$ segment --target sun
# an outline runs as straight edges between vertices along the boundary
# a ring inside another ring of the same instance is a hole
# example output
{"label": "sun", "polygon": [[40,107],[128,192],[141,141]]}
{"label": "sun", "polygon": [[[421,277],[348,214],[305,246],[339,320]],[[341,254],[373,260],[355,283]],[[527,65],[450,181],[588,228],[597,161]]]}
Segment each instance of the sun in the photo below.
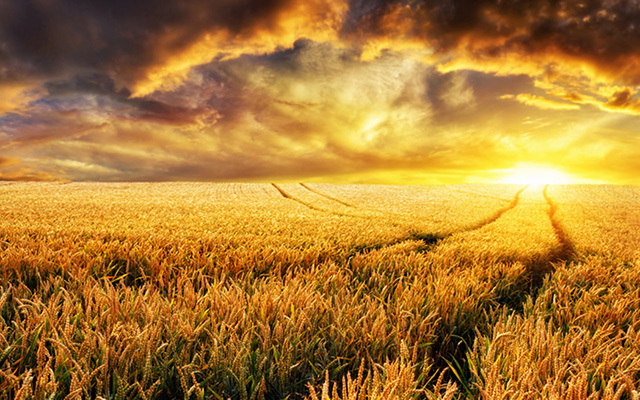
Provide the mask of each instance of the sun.
{"label": "sun", "polygon": [[498,181],[500,183],[523,184],[535,185],[556,184],[566,184],[575,183],[575,178],[568,174],[560,170],[547,166],[543,166],[528,164],[519,164],[515,167],[501,171],[503,175]]}

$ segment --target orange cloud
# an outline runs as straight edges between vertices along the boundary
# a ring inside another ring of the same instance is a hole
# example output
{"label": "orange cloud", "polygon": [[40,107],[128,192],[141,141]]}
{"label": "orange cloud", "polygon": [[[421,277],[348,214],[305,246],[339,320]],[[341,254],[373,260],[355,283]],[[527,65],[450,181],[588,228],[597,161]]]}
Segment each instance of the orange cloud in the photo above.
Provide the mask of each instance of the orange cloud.
{"label": "orange cloud", "polygon": [[[529,2],[486,0],[470,2],[463,0],[404,2],[398,1],[373,2],[372,6],[362,8],[361,12],[351,9],[342,32],[345,39],[374,44],[374,54],[379,54],[384,47],[397,50],[423,44],[425,62],[434,63],[441,72],[471,70],[500,75],[525,74],[549,82],[557,89],[546,94],[566,100],[596,105],[603,110],[630,113],[635,112],[635,106],[630,102],[619,108],[603,99],[596,99],[599,90],[620,85],[633,86],[640,84],[640,59],[634,39],[640,32],[640,8],[627,6],[626,2],[559,2],[548,0]],[[529,97],[518,100],[529,104],[556,109],[574,109],[576,105],[565,105],[555,100],[546,101]],[[589,87],[581,93],[572,86],[577,80]]]}
{"label": "orange cloud", "polygon": [[215,28],[210,31],[204,31],[200,37],[181,51],[168,53],[165,57],[161,57],[145,71],[144,76],[134,83],[133,95],[138,97],[147,95],[157,90],[168,91],[175,89],[185,81],[192,67],[208,63],[217,58],[229,59],[248,54],[260,54],[271,53],[278,49],[291,47],[296,40],[304,38],[316,41],[328,41],[335,42],[347,8],[346,2],[339,0],[309,0],[307,1],[292,1],[281,9],[271,18],[260,19],[250,30],[236,32],[228,28]]}
{"label": "orange cloud", "polygon": [[19,168],[12,171],[0,171],[0,181],[64,181],[64,180],[49,173],[41,171],[34,170],[29,168]]}
{"label": "orange cloud", "polygon": [[576,104],[561,102],[546,98],[529,94],[519,94],[516,96],[510,95],[506,95],[499,97],[502,99],[513,99],[521,103],[539,108],[545,110],[576,110],[580,109],[580,105]]}
{"label": "orange cloud", "polygon": [[0,167],[4,167],[18,165],[22,161],[18,158],[12,157],[0,157]]}
{"label": "orange cloud", "polygon": [[566,100],[579,104],[591,105],[604,111],[636,115],[640,115],[640,100],[636,97],[637,91],[628,87],[592,81],[583,77],[574,77],[556,75],[552,77],[546,76],[539,77],[535,82],[535,86],[544,90],[550,96]]}
{"label": "orange cloud", "polygon": [[621,112],[636,115],[640,115],[640,100],[633,96],[637,93],[628,88],[613,93],[606,103],[600,104],[599,105],[603,110]]}
{"label": "orange cloud", "polygon": [[0,115],[9,112],[19,112],[27,106],[29,102],[37,98],[39,93],[33,93],[37,92],[38,84],[34,83],[20,82],[8,82],[4,83],[0,83]]}
{"label": "orange cloud", "polygon": [[57,181],[61,179],[47,172],[41,171],[28,166],[23,165],[23,161],[19,158],[13,157],[0,157],[0,181]]}

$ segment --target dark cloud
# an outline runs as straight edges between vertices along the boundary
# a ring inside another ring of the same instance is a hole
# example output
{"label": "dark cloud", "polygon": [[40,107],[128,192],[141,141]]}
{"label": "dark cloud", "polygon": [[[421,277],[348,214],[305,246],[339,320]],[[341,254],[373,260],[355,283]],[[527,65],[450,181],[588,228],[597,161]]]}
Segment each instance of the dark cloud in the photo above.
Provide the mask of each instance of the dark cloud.
{"label": "dark cloud", "polygon": [[381,37],[401,40],[406,38],[419,39],[438,53],[455,52],[454,57],[469,57],[473,60],[484,61],[492,59],[515,62],[519,59],[528,62],[533,55],[542,65],[550,63],[583,63],[595,68],[613,79],[619,79],[634,85],[640,84],[640,63],[636,42],[640,34],[640,5],[639,1],[607,0],[563,1],[553,0],[531,1],[509,0],[418,0],[414,1],[382,0],[372,1],[353,0],[342,33],[344,37],[364,42]]}
{"label": "dark cloud", "polygon": [[610,100],[605,104],[608,106],[614,108],[623,108],[629,106],[632,101],[632,94],[628,88],[614,93]]}
{"label": "dark cloud", "polygon": [[[310,20],[328,17],[331,2],[310,2],[310,6],[299,0],[231,0],[219,1],[195,0],[191,1],[171,0],[159,2],[150,0],[129,1],[121,0],[108,1],[90,0],[79,2],[71,0],[3,0],[0,4],[0,80],[14,80],[18,77],[42,76],[46,78],[91,70],[100,72],[115,79],[119,86],[127,86],[144,77],[150,67],[163,64],[168,57],[186,49],[203,38],[205,34],[223,31],[240,43],[268,32],[284,35],[282,22],[297,12],[311,13]],[[515,0],[351,0],[341,25],[326,29],[336,29],[344,40],[364,44],[381,37],[399,41],[407,39],[418,40],[439,53],[465,50],[472,58],[500,58],[508,54],[524,56],[530,55],[562,57],[558,62],[584,62],[630,84],[640,84],[640,66],[635,39],[640,35],[640,4],[635,0],[595,0],[573,1],[543,0],[534,2]],[[311,33],[302,31],[297,34],[301,37]]]}
{"label": "dark cloud", "polygon": [[[333,2],[303,2],[299,0],[259,0],[191,1],[171,0],[159,2],[150,0],[129,1],[3,0],[0,4],[0,79],[7,80],[38,76],[45,79],[90,71],[99,72],[114,79],[118,86],[129,86],[146,77],[149,68],[158,65],[202,39],[204,35],[224,31],[241,46],[242,41],[260,37],[266,32],[283,35],[287,25],[282,22],[301,12],[310,13],[309,20],[327,18]],[[457,52],[476,59],[500,59],[508,55],[526,57],[532,55],[557,58],[543,62],[581,62],[597,68],[608,75],[634,85],[640,83],[640,64],[635,39],[640,36],[640,6],[637,0],[531,1],[509,0],[351,0],[339,26],[327,26],[339,32],[343,40],[365,44],[377,38],[387,38],[392,41],[417,40],[438,53]],[[304,37],[312,32],[299,31],[297,36]]]}
{"label": "dark cloud", "polygon": [[273,25],[281,12],[291,6],[291,0],[236,0],[218,1],[196,0],[192,1],[172,0],[167,1],[139,0],[135,1],[115,0],[111,1],[93,0],[84,1],[64,0],[41,1],[33,0],[3,0],[0,5],[0,77],[7,79],[21,75],[31,76],[36,75],[47,77],[65,74],[69,71],[96,70],[112,76],[121,84],[128,84],[139,78],[149,66],[162,62],[162,58],[184,49],[199,39],[205,33],[220,30],[228,31],[233,36],[242,34],[249,36],[256,30]]}
{"label": "dark cloud", "polygon": [[60,112],[38,112],[26,115],[19,115],[13,114],[0,118],[0,127],[2,135],[0,138],[0,150],[16,147],[32,146],[37,145],[45,145],[55,141],[64,140],[81,137],[86,134],[103,129],[108,124],[93,122],[79,118],[79,113],[75,110],[71,110]]}
{"label": "dark cloud", "polygon": [[54,102],[69,97],[81,95],[91,95],[98,96],[102,99],[101,108],[111,110],[114,118],[126,118],[134,120],[156,121],[167,124],[182,125],[194,123],[198,117],[211,111],[200,105],[192,108],[156,100],[152,98],[131,98],[131,92],[126,88],[117,88],[114,79],[104,74],[93,73],[91,74],[77,75],[70,79],[46,82],[44,86],[50,95],[40,101],[45,102],[49,101]]}
{"label": "dark cloud", "polygon": [[635,96],[635,92],[628,88],[620,90],[613,93],[607,101],[602,104],[598,104],[599,107],[607,111],[622,112],[630,114],[640,115],[640,100]]}

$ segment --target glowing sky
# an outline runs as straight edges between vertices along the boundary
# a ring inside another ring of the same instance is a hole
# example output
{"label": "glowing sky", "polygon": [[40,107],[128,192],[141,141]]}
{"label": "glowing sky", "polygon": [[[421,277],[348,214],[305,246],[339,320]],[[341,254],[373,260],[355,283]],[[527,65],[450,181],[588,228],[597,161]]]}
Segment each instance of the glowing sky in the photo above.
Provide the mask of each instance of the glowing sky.
{"label": "glowing sky", "polygon": [[512,179],[520,170],[535,176],[536,170],[587,182],[640,183],[640,1],[402,0],[215,0],[0,0],[0,180],[63,180],[136,181],[189,180],[244,181],[295,180],[332,182],[437,183],[476,182]]}

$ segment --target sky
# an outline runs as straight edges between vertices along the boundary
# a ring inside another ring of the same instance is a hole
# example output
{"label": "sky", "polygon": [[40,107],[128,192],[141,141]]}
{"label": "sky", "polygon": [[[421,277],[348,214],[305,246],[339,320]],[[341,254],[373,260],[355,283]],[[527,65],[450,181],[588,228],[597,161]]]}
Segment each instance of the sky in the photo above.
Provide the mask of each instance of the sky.
{"label": "sky", "polygon": [[162,0],[0,0],[0,180],[69,181],[288,181],[352,183],[436,184],[507,181],[521,170],[530,175],[556,173],[570,183],[640,184],[640,0],[527,1],[519,0]]}

